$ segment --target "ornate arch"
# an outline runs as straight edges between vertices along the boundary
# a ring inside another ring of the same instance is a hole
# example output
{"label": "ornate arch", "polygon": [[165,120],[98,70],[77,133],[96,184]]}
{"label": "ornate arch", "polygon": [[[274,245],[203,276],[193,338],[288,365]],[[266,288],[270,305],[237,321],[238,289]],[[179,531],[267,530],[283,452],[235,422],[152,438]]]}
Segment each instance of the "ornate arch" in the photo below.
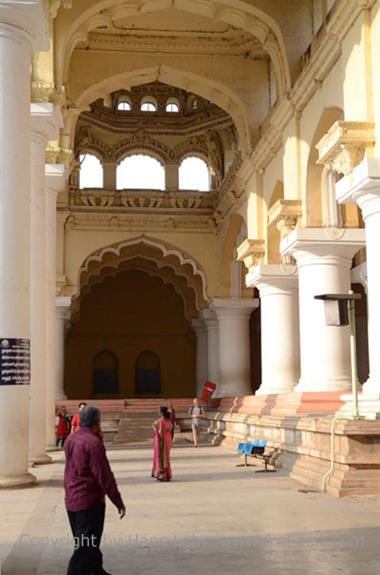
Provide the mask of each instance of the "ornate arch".
{"label": "ornate arch", "polygon": [[186,12],[203,16],[232,25],[247,31],[259,41],[272,60],[278,87],[279,97],[283,96],[289,89],[291,84],[289,68],[285,46],[279,25],[264,11],[243,0],[235,0],[232,8],[229,0],[163,0],[143,0],[137,1],[132,4],[116,0],[99,0],[91,3],[90,7],[81,12],[77,11],[76,17],[71,23],[66,34],[58,35],[56,52],[59,56],[57,62],[57,84],[66,85],[71,56],[76,44],[87,39],[88,32],[100,26],[108,26],[114,20],[121,17],[157,12],[173,8]]}
{"label": "ornate arch", "polygon": [[163,164],[173,161],[174,156],[172,149],[163,143],[151,137],[147,133],[143,132],[143,133],[132,134],[132,135],[120,141],[110,149],[110,159],[118,163],[125,157],[133,152],[140,153],[150,153]]}
{"label": "ornate arch", "polygon": [[196,317],[200,310],[208,306],[209,300],[207,293],[206,276],[195,260],[173,246],[145,236],[135,238],[107,246],[89,255],[83,263],[79,271],[79,294],[73,301],[72,314],[74,321],[79,318],[80,305],[83,298],[95,285],[102,282],[106,277],[128,269],[137,269],[155,277],[159,277],[165,283],[171,284],[184,301],[186,316],[190,319]]}
{"label": "ornate arch", "polygon": [[234,122],[239,138],[240,145],[244,155],[248,155],[252,149],[250,132],[246,110],[241,98],[229,88],[204,76],[197,75],[184,70],[163,65],[158,65],[147,68],[130,71],[108,77],[89,87],[79,94],[76,101],[79,111],[88,110],[91,103],[99,98],[103,98],[106,94],[116,91],[122,87],[130,90],[133,86],[147,84],[155,81],[159,81],[165,84],[177,87],[187,91],[191,91],[208,100],[212,101],[229,114]]}

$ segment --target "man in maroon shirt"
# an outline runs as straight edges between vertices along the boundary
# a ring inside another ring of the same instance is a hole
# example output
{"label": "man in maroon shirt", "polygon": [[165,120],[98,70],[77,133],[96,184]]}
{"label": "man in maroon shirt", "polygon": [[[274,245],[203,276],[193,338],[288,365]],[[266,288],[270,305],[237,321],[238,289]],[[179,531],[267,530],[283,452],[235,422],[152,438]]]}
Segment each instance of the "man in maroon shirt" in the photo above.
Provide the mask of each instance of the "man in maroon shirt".
{"label": "man in maroon shirt", "polygon": [[64,478],[65,502],[71,528],[74,538],[74,552],[69,563],[67,575],[109,575],[102,567],[102,554],[99,548],[104,525],[105,511],[105,494],[109,497],[116,507],[122,519],[125,514],[125,507],[109,464],[101,437],[100,410],[95,407],[87,407],[80,412],[80,427],[78,431],[70,435],[64,446],[66,461]]}

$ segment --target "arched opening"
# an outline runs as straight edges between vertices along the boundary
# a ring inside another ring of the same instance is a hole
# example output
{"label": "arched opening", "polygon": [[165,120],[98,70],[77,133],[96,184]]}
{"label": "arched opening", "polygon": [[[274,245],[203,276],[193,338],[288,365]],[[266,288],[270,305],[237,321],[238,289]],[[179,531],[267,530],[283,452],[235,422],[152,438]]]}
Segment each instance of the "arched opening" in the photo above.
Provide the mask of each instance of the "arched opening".
{"label": "arched opening", "polygon": [[[123,398],[161,394],[166,397],[190,397],[195,393],[196,341],[191,322],[185,311],[191,307],[191,302],[186,306],[184,299],[192,296],[182,286],[183,278],[170,269],[154,267],[150,260],[140,257],[126,262],[127,268],[118,270],[107,267],[99,271],[98,282],[88,288],[81,301],[80,313],[72,322],[67,338],[65,360],[66,382],[66,392],[70,398],[92,397],[93,391],[93,366],[105,370],[118,368],[118,392]],[[101,348],[112,351],[118,359],[118,365],[112,364],[109,356],[100,355],[94,365],[94,357]],[[146,354],[139,357],[145,351],[153,352],[159,359],[159,363]],[[104,383],[102,388],[96,387],[97,393],[111,393]],[[136,369],[148,370],[159,369],[159,379],[156,371],[136,372]]]}
{"label": "arched opening", "polygon": [[180,110],[180,106],[179,102],[177,98],[169,98],[166,103],[165,107],[165,111],[168,112],[173,113],[178,113]]}
{"label": "arched opening", "polygon": [[135,367],[135,394],[140,395],[158,395],[161,393],[160,370],[160,361],[157,354],[149,350],[145,350],[139,354],[136,360]]}
{"label": "arched opening", "polygon": [[120,99],[117,106],[117,110],[120,111],[131,111],[132,109],[132,104],[129,98],[123,98],[121,99]]}
{"label": "arched opening", "polygon": [[86,153],[79,156],[80,167],[79,174],[79,189],[90,188],[103,188],[103,166],[101,162],[95,155]]}
{"label": "arched opening", "polygon": [[210,191],[210,170],[205,161],[195,156],[189,156],[182,161],[179,168],[179,188],[185,190]]}
{"label": "arched opening", "polygon": [[165,190],[165,169],[159,161],[151,156],[143,154],[133,154],[123,159],[117,167],[116,176],[116,183],[117,189],[150,189]]}
{"label": "arched opening", "polygon": [[145,112],[151,112],[149,113],[155,112],[158,110],[158,106],[157,101],[153,96],[149,95],[150,96],[146,96],[141,100],[140,107],[140,111]]}
{"label": "arched opening", "polygon": [[105,396],[119,394],[118,367],[118,361],[116,356],[114,353],[107,350],[102,351],[97,353],[94,359],[93,366],[93,375],[92,379],[93,387],[93,396]]}

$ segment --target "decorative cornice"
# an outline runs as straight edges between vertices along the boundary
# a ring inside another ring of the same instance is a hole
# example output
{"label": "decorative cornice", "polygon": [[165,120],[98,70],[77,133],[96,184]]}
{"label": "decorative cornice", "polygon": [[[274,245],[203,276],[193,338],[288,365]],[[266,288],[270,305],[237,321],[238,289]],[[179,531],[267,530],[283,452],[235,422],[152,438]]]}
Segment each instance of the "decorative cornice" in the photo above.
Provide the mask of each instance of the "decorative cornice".
{"label": "decorative cornice", "polygon": [[339,173],[347,175],[363,160],[367,148],[373,145],[375,141],[374,130],[374,125],[372,122],[344,121],[336,121],[322,138],[316,145],[319,153],[319,157],[317,163],[330,166]]}
{"label": "decorative cornice", "polygon": [[251,57],[260,58],[268,58],[266,54],[258,40],[249,33],[231,26],[218,32],[209,33],[196,31],[176,31],[175,35],[169,31],[164,31],[138,30],[113,26],[115,23],[107,13],[103,11],[103,17],[107,18],[107,32],[90,31],[84,44],[80,45],[75,50],[84,50],[88,45],[92,49],[119,51],[157,52],[161,51],[177,53],[209,54],[222,55],[226,54],[243,55],[249,50]]}
{"label": "decorative cornice", "polygon": [[90,231],[105,231],[138,232],[142,233],[149,232],[157,232],[178,231],[190,233],[215,233],[216,229],[215,222],[211,216],[198,214],[193,212],[194,215],[174,214],[170,216],[156,212],[142,213],[138,211],[125,213],[110,213],[103,210],[95,211],[79,211],[75,209],[71,209],[71,215],[66,219],[65,230],[69,232],[73,230]]}
{"label": "decorative cornice", "polygon": [[40,81],[32,81],[31,86],[31,102],[47,102],[56,104],[60,106],[64,105],[66,101],[66,95],[64,86],[57,87],[52,83]]}
{"label": "decorative cornice", "polygon": [[276,225],[281,234],[281,239],[284,239],[298,225],[302,215],[302,200],[292,200],[278,199],[268,211],[267,221],[268,225]]}
{"label": "decorative cornice", "polygon": [[107,190],[95,188],[93,189],[70,189],[70,205],[72,209],[83,210],[90,209],[92,212],[95,209],[105,212],[106,208],[110,208],[113,213],[130,212],[134,213],[139,212],[152,214],[157,213],[172,215],[176,213],[200,214],[211,216],[214,210],[216,201],[216,192],[200,192],[176,190],[170,191],[148,190]]}
{"label": "decorative cornice", "polygon": [[255,239],[246,239],[238,246],[237,251],[237,257],[238,261],[243,261],[248,270],[261,262],[261,260],[265,255],[265,240]]}

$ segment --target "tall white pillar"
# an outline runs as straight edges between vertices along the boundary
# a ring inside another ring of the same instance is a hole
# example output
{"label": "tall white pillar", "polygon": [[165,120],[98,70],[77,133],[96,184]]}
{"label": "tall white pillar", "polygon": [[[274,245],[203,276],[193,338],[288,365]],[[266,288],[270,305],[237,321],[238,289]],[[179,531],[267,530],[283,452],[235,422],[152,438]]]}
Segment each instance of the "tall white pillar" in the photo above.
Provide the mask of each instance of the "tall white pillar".
{"label": "tall white pillar", "polygon": [[36,478],[28,473],[29,435],[30,353],[30,238],[31,221],[30,198],[30,70],[32,49],[47,49],[46,45],[37,45],[35,40],[47,33],[47,22],[39,2],[18,4],[11,2],[1,2],[0,42],[0,99],[1,103],[0,126],[0,331],[0,488],[34,484]]}
{"label": "tall white pillar", "polygon": [[208,376],[208,359],[207,336],[206,324],[200,319],[192,319],[192,326],[196,336],[196,377],[197,383],[196,392],[196,396],[199,397],[202,391],[203,386]]}
{"label": "tall white pillar", "polygon": [[252,392],[250,377],[250,352],[249,321],[251,312],[258,307],[258,299],[248,299],[232,298],[230,299],[213,299],[211,306],[215,312],[218,319],[219,335],[219,368],[220,372],[217,393],[217,397],[227,397],[251,394]]}
{"label": "tall white pillar", "polygon": [[219,383],[219,332],[218,321],[215,312],[210,309],[206,309],[201,312],[201,316],[205,323],[207,335],[207,379],[218,385]]}
{"label": "tall white pillar", "polygon": [[256,286],[260,293],[261,323],[262,384],[255,395],[288,393],[294,391],[294,387],[298,382],[300,374],[298,291],[298,285],[297,266],[289,264],[270,264],[266,265],[257,265],[252,273],[247,274],[246,281],[248,287]]}
{"label": "tall white pillar", "polygon": [[350,290],[350,271],[354,254],[364,245],[364,231],[359,229],[297,228],[281,243],[281,254],[294,256],[297,262],[299,281],[300,342],[301,352],[301,377],[295,391],[299,392],[334,391],[351,389],[350,339],[349,327],[326,326],[325,320],[324,301],[314,299],[315,295],[346,293]]}
{"label": "tall white pillar", "polygon": [[31,251],[31,396],[29,409],[30,415],[29,448],[29,460],[34,463],[47,463],[52,460],[46,453],[46,376],[45,372],[47,359],[46,348],[46,268],[45,245],[46,216],[45,197],[45,152],[48,140],[57,139],[60,123],[60,114],[51,103],[31,103],[31,109],[32,128],[31,135],[31,239],[30,243]]}
{"label": "tall white pillar", "polygon": [[58,193],[64,191],[66,175],[64,166],[61,164],[46,164],[45,169],[46,191],[46,216],[47,220],[46,233],[46,260],[47,264],[46,269],[47,274],[46,279],[46,286],[47,292],[46,296],[47,308],[46,328],[47,332],[46,367],[46,374],[47,388],[46,392],[47,404],[47,443],[49,447],[55,446],[55,430],[54,430],[56,390],[56,274],[56,250],[57,214],[56,210]]}
{"label": "tall white pillar", "polygon": [[64,375],[65,353],[65,340],[66,326],[70,316],[71,297],[57,297],[56,300],[56,370],[55,395],[57,400],[66,399],[66,396],[64,390]]}
{"label": "tall white pillar", "polygon": [[377,409],[380,409],[380,354],[379,350],[380,334],[380,274],[379,257],[380,235],[380,159],[374,158],[365,160],[355,168],[351,174],[343,178],[337,183],[336,192],[338,201],[342,203],[355,202],[361,209],[365,225],[367,268],[367,289],[368,325],[369,367],[370,371],[369,378],[363,386],[363,395],[373,398],[377,403]]}

